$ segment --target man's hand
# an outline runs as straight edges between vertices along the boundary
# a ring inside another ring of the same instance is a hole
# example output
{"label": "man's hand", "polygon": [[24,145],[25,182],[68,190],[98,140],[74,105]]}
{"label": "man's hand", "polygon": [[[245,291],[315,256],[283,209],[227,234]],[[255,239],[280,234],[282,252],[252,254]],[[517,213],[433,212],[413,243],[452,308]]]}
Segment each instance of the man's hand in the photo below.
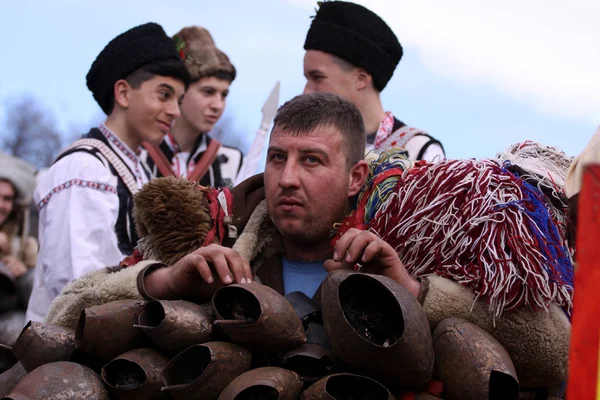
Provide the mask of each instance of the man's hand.
{"label": "man's hand", "polygon": [[2,261],[14,277],[17,278],[23,275],[27,272],[27,267],[16,257],[11,255],[9,256],[5,256]]}
{"label": "man's hand", "polygon": [[207,297],[212,295],[217,288],[234,283],[248,283],[252,281],[252,274],[249,264],[235,251],[229,248],[214,244],[203,247],[184,257],[172,266],[160,269],[151,273],[145,278],[144,285],[148,294],[153,297],[160,299],[179,299],[189,296],[198,296]]}
{"label": "man's hand", "polygon": [[386,242],[373,233],[352,228],[340,237],[334,248],[334,252],[333,259],[327,260],[324,264],[325,269],[329,272],[338,269],[352,269],[357,262],[364,267],[360,271],[383,275],[396,281],[410,291],[415,297],[419,297],[420,287],[420,283],[410,276],[395,250]]}

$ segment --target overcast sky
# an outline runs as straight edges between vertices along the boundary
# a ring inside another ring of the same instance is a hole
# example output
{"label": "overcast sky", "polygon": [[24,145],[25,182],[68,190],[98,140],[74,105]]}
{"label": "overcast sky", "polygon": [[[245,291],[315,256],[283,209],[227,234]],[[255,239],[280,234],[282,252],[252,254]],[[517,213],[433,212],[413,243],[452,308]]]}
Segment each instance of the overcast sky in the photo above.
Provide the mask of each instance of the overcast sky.
{"label": "overcast sky", "polygon": [[[600,25],[596,20],[600,12],[600,1],[518,0],[487,1],[451,0],[408,1],[400,0],[357,1],[381,15],[393,29],[404,48],[404,55],[393,78],[382,94],[384,107],[406,123],[425,130],[442,141],[449,158],[490,158],[513,143],[531,140],[560,147],[570,156],[581,151],[600,123]],[[310,0],[224,0],[220,1],[96,0],[0,1],[0,105],[27,93],[38,97],[55,113],[62,128],[77,126],[83,131],[101,118],[101,112],[85,85],[85,75],[96,56],[113,37],[134,26],[151,21],[161,24],[170,36],[186,25],[204,26],[211,32],[218,46],[228,54],[239,73],[232,86],[226,113],[235,124],[229,141],[246,151],[260,122],[262,104],[276,81],[281,81],[281,103],[302,91],[305,81],[302,73],[303,43],[317,2]]]}

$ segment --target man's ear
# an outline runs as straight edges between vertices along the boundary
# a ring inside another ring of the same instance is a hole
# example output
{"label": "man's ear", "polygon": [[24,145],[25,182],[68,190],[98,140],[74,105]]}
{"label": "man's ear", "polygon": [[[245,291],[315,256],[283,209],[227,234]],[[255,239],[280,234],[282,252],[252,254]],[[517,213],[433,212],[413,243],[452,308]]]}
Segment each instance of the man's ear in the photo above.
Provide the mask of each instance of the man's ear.
{"label": "man's ear", "polygon": [[355,72],[356,74],[356,89],[358,90],[362,90],[372,85],[372,76],[363,68],[357,68]]}
{"label": "man's ear", "polygon": [[114,83],[114,99],[115,99],[114,103],[122,108],[127,109],[129,105],[131,93],[132,89],[128,82],[124,79],[121,79]]}
{"label": "man's ear", "polygon": [[359,193],[363,186],[366,180],[368,173],[368,165],[365,160],[361,160],[351,167],[349,178],[349,190],[348,197],[352,197]]}

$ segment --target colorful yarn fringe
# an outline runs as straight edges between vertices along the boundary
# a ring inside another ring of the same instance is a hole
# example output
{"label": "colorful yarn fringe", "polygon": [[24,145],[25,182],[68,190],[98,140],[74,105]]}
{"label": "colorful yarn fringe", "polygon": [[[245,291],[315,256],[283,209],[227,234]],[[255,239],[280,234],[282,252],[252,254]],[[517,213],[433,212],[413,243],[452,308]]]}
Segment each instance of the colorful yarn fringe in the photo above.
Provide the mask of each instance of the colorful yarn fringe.
{"label": "colorful yarn fringe", "polygon": [[[471,288],[478,298],[488,301],[490,312],[496,317],[509,310],[528,305],[545,309],[552,302],[571,310],[573,266],[560,234],[541,194],[538,190],[492,160],[447,160],[434,164],[420,163],[405,171],[390,162],[391,154],[384,154],[371,168],[374,173],[359,201],[357,208],[340,227],[341,234],[352,225],[373,231],[394,247],[411,275],[418,276],[434,273]],[[377,177],[391,170],[393,175],[383,180],[384,186],[378,187]],[[389,178],[396,182],[392,191]]]}
{"label": "colorful yarn fringe", "polygon": [[[569,157],[557,147],[547,146],[531,141],[511,145],[507,150],[496,155],[496,159],[500,164],[511,172],[536,188],[544,195],[546,203],[563,239],[565,246],[567,246],[567,198],[564,190],[566,177],[574,157]],[[575,249],[569,248],[570,257]]]}

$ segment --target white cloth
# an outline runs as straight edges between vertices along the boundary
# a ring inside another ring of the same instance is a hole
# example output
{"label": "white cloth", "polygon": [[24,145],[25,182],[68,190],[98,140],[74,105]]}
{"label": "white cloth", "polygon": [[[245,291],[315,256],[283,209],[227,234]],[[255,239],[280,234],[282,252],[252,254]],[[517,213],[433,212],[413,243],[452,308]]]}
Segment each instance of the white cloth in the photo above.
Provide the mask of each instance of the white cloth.
{"label": "white cloth", "polygon": [[[414,162],[417,156],[423,147],[432,138],[425,136],[415,136],[406,143],[405,148],[409,154],[409,159]],[[441,161],[445,159],[445,155],[443,149],[438,143],[434,143],[429,145],[423,154],[422,159],[431,162],[437,162]]]}
{"label": "white cloth", "polygon": [[[403,148],[408,151],[408,157],[410,161],[414,163],[423,146],[431,139],[427,136],[422,136],[415,136],[410,139]],[[427,147],[423,155],[422,159],[431,162],[438,162],[443,160],[446,158],[442,148],[438,143],[433,143]],[[366,153],[368,153],[375,148],[373,144],[367,144]]]}
{"label": "white cloth", "polygon": [[580,154],[574,159],[569,168],[565,183],[565,191],[568,198],[571,198],[580,192],[582,185],[583,173],[587,165],[600,164],[600,126],[598,129],[585,147],[581,154]]}
{"label": "white cloth", "polygon": [[[119,208],[119,199],[117,195],[117,186],[118,178],[111,173],[108,162],[100,155],[101,161],[93,155],[86,152],[76,152],[63,157],[51,167],[40,182],[34,194],[34,199],[40,211],[39,218],[39,231],[40,249],[37,260],[34,279],[34,285],[27,310],[26,321],[32,320],[43,322],[51,303],[67,283],[91,271],[118,264],[124,257],[119,249],[115,229]],[[139,160],[127,146],[114,136],[109,141],[111,147],[135,174],[138,188],[148,181],[147,177]]]}

